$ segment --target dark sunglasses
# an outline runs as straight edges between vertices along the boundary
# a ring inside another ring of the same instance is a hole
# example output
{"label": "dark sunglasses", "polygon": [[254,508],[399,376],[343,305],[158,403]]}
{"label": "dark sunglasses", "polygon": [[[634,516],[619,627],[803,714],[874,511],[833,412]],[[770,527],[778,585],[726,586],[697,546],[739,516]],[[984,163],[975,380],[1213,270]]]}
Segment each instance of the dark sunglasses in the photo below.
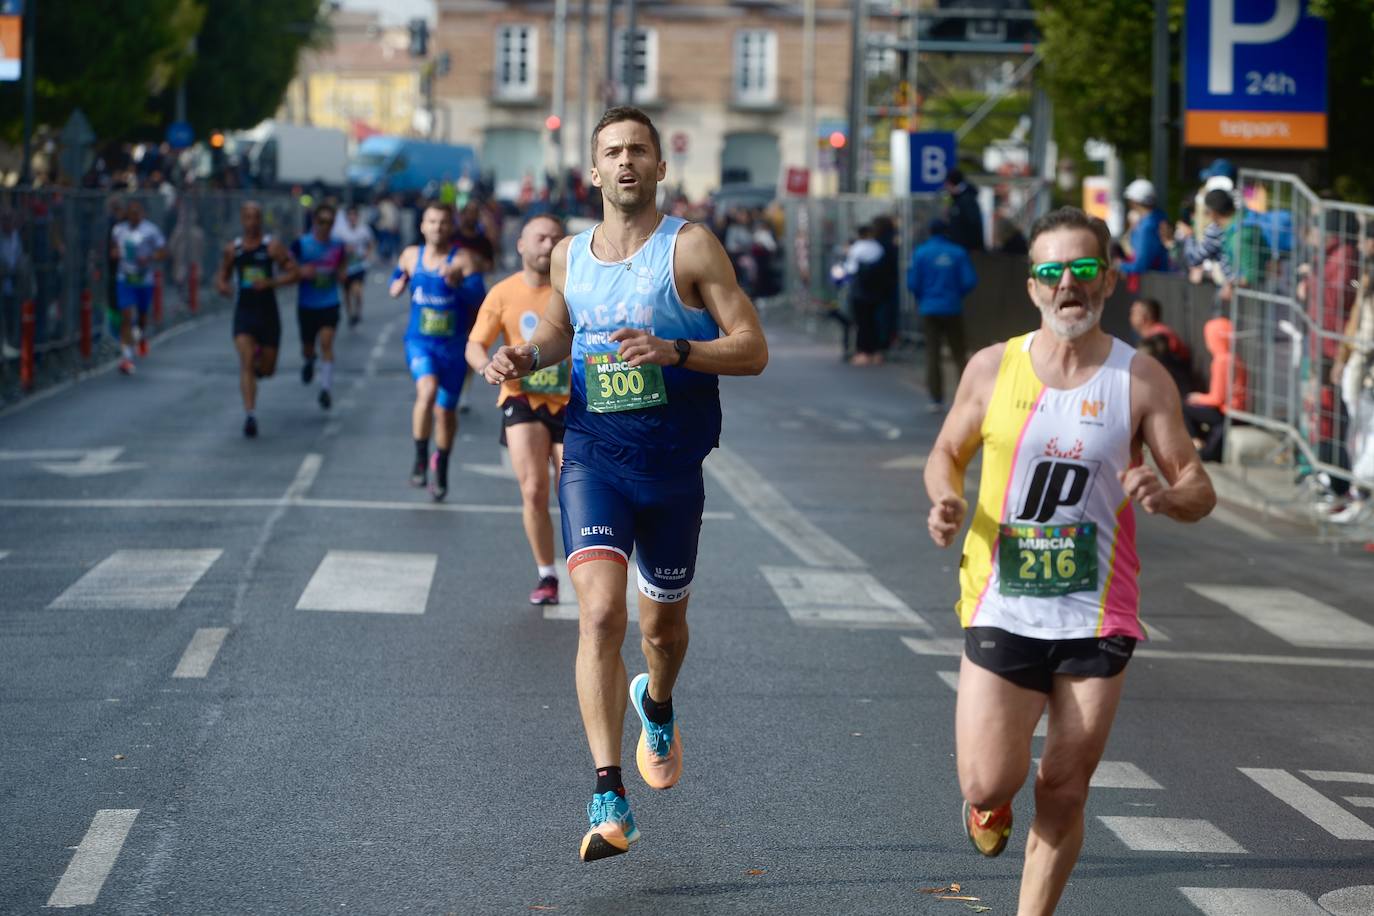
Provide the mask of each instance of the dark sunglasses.
{"label": "dark sunglasses", "polygon": [[1080,258],[1067,263],[1063,262],[1045,262],[1032,265],[1029,273],[1040,283],[1047,286],[1057,286],[1067,268],[1075,280],[1084,281],[1095,280],[1103,268],[1109,266],[1099,258]]}

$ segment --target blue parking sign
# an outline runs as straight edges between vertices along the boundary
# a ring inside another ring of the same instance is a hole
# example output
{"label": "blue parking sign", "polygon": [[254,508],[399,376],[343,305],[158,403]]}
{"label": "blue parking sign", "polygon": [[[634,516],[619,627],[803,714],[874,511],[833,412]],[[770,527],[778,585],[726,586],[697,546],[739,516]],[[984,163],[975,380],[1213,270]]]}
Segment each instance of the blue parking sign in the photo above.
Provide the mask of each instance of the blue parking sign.
{"label": "blue parking sign", "polygon": [[957,162],[957,140],[953,132],[918,132],[910,134],[910,193],[921,193],[938,192],[942,189],[950,170],[955,169]]}

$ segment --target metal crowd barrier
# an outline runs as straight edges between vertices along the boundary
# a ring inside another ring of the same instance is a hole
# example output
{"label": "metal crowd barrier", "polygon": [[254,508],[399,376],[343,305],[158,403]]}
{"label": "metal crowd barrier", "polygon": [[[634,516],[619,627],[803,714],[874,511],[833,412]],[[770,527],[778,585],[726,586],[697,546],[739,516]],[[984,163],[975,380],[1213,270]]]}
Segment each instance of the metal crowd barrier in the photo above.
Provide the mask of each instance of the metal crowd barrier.
{"label": "metal crowd barrier", "polygon": [[[1343,487],[1374,488],[1374,351],[1367,354],[1358,380],[1335,371],[1338,354],[1370,347],[1374,335],[1374,208],[1322,199],[1294,175],[1242,169],[1237,187],[1240,206],[1235,266],[1242,277],[1230,301],[1237,359],[1247,371],[1246,409],[1230,411],[1227,423],[1243,423],[1277,432],[1293,447],[1295,471],[1320,482],[1315,491],[1343,481]],[[1363,329],[1347,326],[1352,314],[1365,314]]]}
{"label": "metal crowd barrier", "polygon": [[155,330],[178,324],[199,311],[229,305],[213,291],[223,246],[240,232],[239,209],[244,200],[255,199],[263,205],[265,231],[290,239],[301,233],[304,223],[299,205],[288,195],[185,191],[173,203],[157,192],[114,193],[61,188],[0,191],[0,403],[20,397],[26,391],[74,374],[112,357],[118,347],[117,313],[109,243],[117,200],[137,199],[168,239],[169,259],[159,263],[151,325]]}

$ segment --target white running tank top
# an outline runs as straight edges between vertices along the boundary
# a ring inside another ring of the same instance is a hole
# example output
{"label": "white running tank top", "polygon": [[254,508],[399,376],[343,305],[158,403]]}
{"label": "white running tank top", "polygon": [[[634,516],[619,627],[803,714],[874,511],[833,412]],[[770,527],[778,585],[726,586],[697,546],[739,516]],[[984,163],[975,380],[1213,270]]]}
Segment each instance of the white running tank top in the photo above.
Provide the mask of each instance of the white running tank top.
{"label": "white running tank top", "polygon": [[1114,337],[1107,361],[1087,383],[1069,390],[1045,387],[1034,371],[1029,350],[1034,332],[1007,342],[982,429],[982,471],[977,504],[961,558],[959,614],[962,626],[993,626],[1021,636],[1055,640],[1119,635],[1146,638],[1139,621],[1138,561],[1133,508],[1117,475],[1130,466],[1132,437],[1130,368],[1135,349]]}

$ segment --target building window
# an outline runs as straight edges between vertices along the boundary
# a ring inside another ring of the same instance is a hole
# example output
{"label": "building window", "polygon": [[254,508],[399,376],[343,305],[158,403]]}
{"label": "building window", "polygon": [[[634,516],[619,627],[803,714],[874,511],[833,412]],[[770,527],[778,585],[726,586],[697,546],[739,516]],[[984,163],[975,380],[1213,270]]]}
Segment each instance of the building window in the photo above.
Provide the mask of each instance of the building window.
{"label": "building window", "polygon": [[738,104],[771,104],[777,101],[777,49],[776,32],[769,30],[742,30],[735,33],[734,52],[734,97]]}
{"label": "building window", "polygon": [[615,77],[618,98],[628,98],[625,91],[627,54],[631,55],[629,59],[629,71],[632,75],[636,102],[657,101],[657,33],[655,29],[638,28],[633,42],[627,41],[628,29],[619,29],[616,35],[616,59],[619,64]]}
{"label": "building window", "polygon": [[531,25],[509,25],[499,27],[496,32],[495,77],[495,95],[502,99],[534,99],[537,91],[538,61],[538,32],[536,27]]}

